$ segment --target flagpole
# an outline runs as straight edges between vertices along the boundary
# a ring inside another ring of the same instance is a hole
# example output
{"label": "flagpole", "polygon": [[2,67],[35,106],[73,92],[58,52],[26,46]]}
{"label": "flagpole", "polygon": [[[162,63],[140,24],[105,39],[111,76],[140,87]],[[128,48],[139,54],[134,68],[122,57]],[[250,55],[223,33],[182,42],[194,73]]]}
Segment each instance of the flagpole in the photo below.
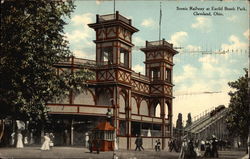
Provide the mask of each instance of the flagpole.
{"label": "flagpole", "polygon": [[162,14],[161,5],[161,1],[160,4],[160,12],[159,25],[159,42],[161,39],[161,22]]}
{"label": "flagpole", "polygon": [[114,15],[115,13],[115,0],[114,1]]}

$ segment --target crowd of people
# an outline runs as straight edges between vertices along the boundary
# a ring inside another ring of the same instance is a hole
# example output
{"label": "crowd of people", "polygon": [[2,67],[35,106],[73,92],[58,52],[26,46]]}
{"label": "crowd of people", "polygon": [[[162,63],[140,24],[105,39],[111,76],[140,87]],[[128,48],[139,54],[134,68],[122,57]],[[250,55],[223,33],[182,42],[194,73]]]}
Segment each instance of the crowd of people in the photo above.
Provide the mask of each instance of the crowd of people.
{"label": "crowd of people", "polygon": [[[208,157],[218,158],[219,156],[218,150],[224,150],[227,145],[227,141],[219,140],[213,135],[211,138],[206,140],[207,141],[201,140],[184,137],[182,141],[175,139],[169,141],[168,143],[168,147],[170,152],[174,151],[180,153],[179,155],[179,159],[194,159],[200,157],[205,157],[210,158]],[[12,139],[11,143],[13,144],[15,143],[17,148],[23,148],[27,143],[31,142],[29,138],[29,140],[25,137],[23,138],[22,134],[19,130],[16,135],[16,142],[14,137],[15,135],[16,134],[12,134]],[[54,139],[55,137],[53,133],[45,133],[43,143],[42,142],[41,150],[50,150],[54,145]],[[144,150],[143,145],[143,140],[141,136],[137,135],[135,142],[135,147],[136,145],[135,151],[139,151]],[[161,150],[161,143],[160,139],[155,139],[155,144],[154,148],[156,152]],[[93,150],[93,142],[91,136],[88,141],[88,146],[91,153]],[[100,144],[98,140],[97,143],[95,142],[97,153],[99,153],[99,148]]]}
{"label": "crowd of people", "polygon": [[[207,157],[207,158],[211,157],[214,158],[218,158],[219,156],[218,149],[219,145],[219,141],[217,140],[215,136],[211,136],[213,137],[210,139],[205,140],[207,141],[201,140],[196,140],[184,138],[182,142],[179,158],[180,159],[194,159],[200,157],[202,157],[202,155],[201,151],[204,151],[204,153],[203,157]],[[171,148],[168,149],[171,151]]]}
{"label": "crowd of people", "polygon": [[[24,138],[21,132],[22,131],[17,131],[17,135],[13,132],[11,135],[11,144],[12,146],[16,145],[16,148],[24,148],[24,145],[28,145],[33,143],[33,138],[28,139],[28,138],[26,135]],[[54,137],[55,137],[53,133],[45,133],[42,145],[40,149],[43,150],[50,150],[54,145]],[[15,140],[16,138],[16,142]]]}

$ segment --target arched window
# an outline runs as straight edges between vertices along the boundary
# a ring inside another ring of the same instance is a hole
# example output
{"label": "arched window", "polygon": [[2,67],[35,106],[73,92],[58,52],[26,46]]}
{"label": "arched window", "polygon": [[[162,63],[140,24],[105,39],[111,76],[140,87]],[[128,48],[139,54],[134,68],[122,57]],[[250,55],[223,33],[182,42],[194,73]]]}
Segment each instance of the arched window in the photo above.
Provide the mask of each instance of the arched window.
{"label": "arched window", "polygon": [[169,118],[168,117],[170,114],[169,115],[170,111],[170,105],[167,103],[165,103],[165,114],[166,114],[165,118]]}
{"label": "arched window", "polygon": [[131,99],[132,103],[132,114],[138,114],[138,109],[136,100],[133,96]]}
{"label": "arched window", "polygon": [[159,101],[158,100],[154,100],[156,101],[153,101],[150,107],[150,116],[155,117],[161,117],[161,106]]}
{"label": "arched window", "polygon": [[109,90],[107,89],[103,89],[98,93],[97,104],[97,105],[101,105],[110,106],[112,105],[110,98],[111,100],[111,95]]}
{"label": "arched window", "polygon": [[83,92],[79,94],[77,94],[74,98],[73,104],[74,102],[74,104],[89,105],[95,105],[94,99],[93,96],[89,90],[87,90]]}
{"label": "arched window", "polygon": [[161,107],[159,103],[158,103],[155,108],[154,115],[156,117],[161,117]]}
{"label": "arched window", "polygon": [[140,115],[144,115],[148,116],[149,115],[148,106],[147,102],[144,100],[142,100],[140,104]]}
{"label": "arched window", "polygon": [[125,113],[125,109],[126,103],[123,95],[120,94],[119,103],[119,112]]}

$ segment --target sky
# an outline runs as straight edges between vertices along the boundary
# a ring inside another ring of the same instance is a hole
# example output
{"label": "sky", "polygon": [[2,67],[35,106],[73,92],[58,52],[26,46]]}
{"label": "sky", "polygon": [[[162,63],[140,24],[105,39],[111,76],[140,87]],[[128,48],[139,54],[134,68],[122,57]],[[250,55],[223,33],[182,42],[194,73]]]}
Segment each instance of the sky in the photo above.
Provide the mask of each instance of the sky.
{"label": "sky", "polygon": [[[230,98],[227,93],[231,90],[228,85],[228,81],[234,81],[244,74],[243,68],[249,68],[249,2],[244,0],[236,1],[229,0],[225,1],[165,1],[167,0],[160,1],[140,0],[134,1],[116,0],[115,5],[115,9],[122,15],[132,20],[132,25],[140,31],[133,34],[132,43],[136,46],[132,52],[132,67],[134,71],[144,74],[145,70],[144,64],[145,56],[143,52],[136,48],[145,46],[145,41],[155,41],[159,39],[160,3],[162,12],[161,21],[161,37],[167,41],[173,43],[174,47],[180,47],[183,49],[178,49],[179,53],[174,56],[173,81],[174,85],[173,117],[174,125],[179,112],[183,115],[184,124],[190,112],[193,118],[200,115],[206,110],[210,110],[219,105],[223,105],[228,106]],[[95,45],[92,41],[96,38],[94,30],[88,27],[87,24],[96,22],[96,14],[102,15],[114,13],[114,1],[92,0],[75,0],[76,7],[70,18],[66,20],[68,23],[65,28],[65,35],[70,44],[70,48],[76,57],[95,60]],[[209,94],[203,92],[215,92]]]}

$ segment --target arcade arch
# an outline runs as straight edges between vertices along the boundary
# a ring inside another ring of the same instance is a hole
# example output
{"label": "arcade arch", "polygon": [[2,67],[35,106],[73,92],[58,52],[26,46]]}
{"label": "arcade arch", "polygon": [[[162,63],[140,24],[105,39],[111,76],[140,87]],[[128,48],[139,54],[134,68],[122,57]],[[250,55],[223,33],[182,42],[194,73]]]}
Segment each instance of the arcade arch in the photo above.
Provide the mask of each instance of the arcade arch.
{"label": "arcade arch", "polygon": [[138,110],[137,103],[136,99],[133,97],[131,98],[132,106],[132,114],[138,114]]}
{"label": "arcade arch", "polygon": [[140,104],[140,110],[139,108],[140,112],[140,115],[144,115],[148,116],[149,115],[148,106],[148,102],[147,104],[146,100],[142,100]]}
{"label": "arcade arch", "polygon": [[95,101],[91,91],[89,90],[85,90],[87,91],[82,92],[79,94],[75,95],[74,100],[73,104],[74,103],[75,104],[90,105],[95,105]]}
{"label": "arcade arch", "polygon": [[119,99],[119,112],[125,113],[126,102],[125,99],[125,94],[123,93],[121,93]]}
{"label": "arcade arch", "polygon": [[112,105],[111,100],[110,100],[112,97],[110,90],[106,89],[102,89],[98,92],[97,96],[98,94],[97,99],[97,105],[110,106]]}

